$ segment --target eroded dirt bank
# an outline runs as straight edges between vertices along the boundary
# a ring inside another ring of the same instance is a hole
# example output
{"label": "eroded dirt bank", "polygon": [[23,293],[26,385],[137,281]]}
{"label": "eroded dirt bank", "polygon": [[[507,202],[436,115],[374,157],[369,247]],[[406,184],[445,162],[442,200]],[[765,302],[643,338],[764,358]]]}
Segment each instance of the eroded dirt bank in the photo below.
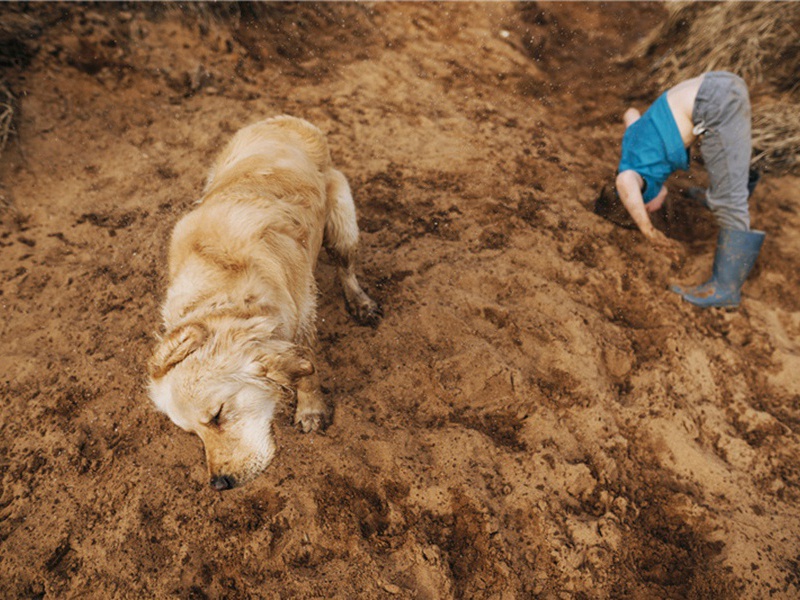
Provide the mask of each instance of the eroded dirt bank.
{"label": "eroded dirt bank", "polygon": [[[687,260],[678,266],[653,253],[637,233],[611,224],[591,213],[597,192],[616,164],[622,127],[617,117],[630,101],[643,108],[658,90],[632,86],[634,65],[615,61],[664,17],[658,4],[406,4],[245,7],[179,11],[175,7],[50,5],[35,11],[1,10],[27,20],[30,63],[7,68],[19,103],[18,134],[0,158],[2,217],[0,265],[2,419],[0,423],[0,588],[4,597],[361,598],[793,598],[800,594],[800,436],[800,263],[798,178],[765,176],[753,199],[753,224],[769,234],[739,311],[696,311],[666,291],[669,280],[698,280],[709,271],[715,236],[713,220],[678,197],[664,227],[686,244]],[[291,429],[288,408],[275,427],[280,454],[268,472],[249,487],[218,495],[209,488],[199,439],[183,433],[150,406],[142,385],[165,282],[165,246],[172,225],[195,201],[212,158],[235,129],[278,112],[306,117],[328,133],[334,160],[351,180],[363,235],[362,280],[383,305],[386,320],[374,331],[349,321],[330,264],[319,265],[322,377],[336,417],[325,435],[304,436]],[[676,187],[704,177],[697,166]]]}

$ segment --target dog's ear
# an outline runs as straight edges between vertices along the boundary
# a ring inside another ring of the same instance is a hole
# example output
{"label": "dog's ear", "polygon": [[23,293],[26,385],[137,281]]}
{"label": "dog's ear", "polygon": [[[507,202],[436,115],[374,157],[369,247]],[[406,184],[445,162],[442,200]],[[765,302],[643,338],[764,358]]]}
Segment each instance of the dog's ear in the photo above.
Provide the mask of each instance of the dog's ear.
{"label": "dog's ear", "polygon": [[315,371],[312,355],[310,349],[295,345],[291,345],[278,353],[264,355],[260,361],[263,368],[263,376],[285,386],[293,386],[301,378],[312,375]]}
{"label": "dog's ear", "polygon": [[157,379],[163,377],[175,366],[199,348],[207,339],[209,332],[205,326],[199,323],[189,323],[169,333],[158,346],[149,362],[149,373],[152,379]]}

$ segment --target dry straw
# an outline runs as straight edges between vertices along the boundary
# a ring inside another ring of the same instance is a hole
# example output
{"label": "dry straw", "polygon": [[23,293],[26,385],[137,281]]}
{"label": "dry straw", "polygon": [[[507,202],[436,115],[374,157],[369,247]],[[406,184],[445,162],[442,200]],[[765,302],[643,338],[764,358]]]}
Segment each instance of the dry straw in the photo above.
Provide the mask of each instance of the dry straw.
{"label": "dry straw", "polygon": [[668,15],[663,25],[652,32],[634,51],[634,55],[653,59],[648,77],[664,88],[706,71],[727,70],[742,76],[753,91],[753,128],[754,164],[764,169],[798,171],[800,166],[797,155],[800,150],[800,112],[797,107],[800,93],[800,3],[774,2],[757,2],[689,3],[681,2],[667,4]]}
{"label": "dry straw", "polygon": [[13,132],[13,128],[15,112],[14,107],[14,99],[9,89],[4,84],[0,83],[0,156],[3,153],[9,138]]}
{"label": "dry straw", "polygon": [[754,108],[753,117],[753,166],[770,170],[800,172],[800,111],[796,103],[789,100],[783,103],[759,104]]}

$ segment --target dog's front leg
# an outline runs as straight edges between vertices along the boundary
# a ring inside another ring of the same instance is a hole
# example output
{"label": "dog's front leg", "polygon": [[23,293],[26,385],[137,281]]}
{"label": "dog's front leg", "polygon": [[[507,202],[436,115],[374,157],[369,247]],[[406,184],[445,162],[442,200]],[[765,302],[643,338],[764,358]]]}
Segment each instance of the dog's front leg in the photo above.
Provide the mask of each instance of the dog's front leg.
{"label": "dog's front leg", "polygon": [[295,424],[305,433],[316,431],[327,425],[329,413],[321,391],[318,374],[314,373],[301,379],[297,385],[297,403],[295,415]]}

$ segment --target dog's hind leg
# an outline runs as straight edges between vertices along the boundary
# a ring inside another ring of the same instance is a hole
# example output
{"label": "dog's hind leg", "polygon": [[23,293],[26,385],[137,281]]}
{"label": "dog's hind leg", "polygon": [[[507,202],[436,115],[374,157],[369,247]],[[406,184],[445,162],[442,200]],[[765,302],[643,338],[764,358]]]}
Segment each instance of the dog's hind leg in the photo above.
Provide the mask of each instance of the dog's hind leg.
{"label": "dog's hind leg", "polygon": [[342,286],[347,308],[356,321],[363,325],[376,326],[382,316],[382,311],[379,305],[367,295],[358,282],[355,271],[359,234],[354,203],[348,182],[343,174],[332,168],[328,173],[327,192],[331,208],[325,226],[325,246],[335,263]]}

